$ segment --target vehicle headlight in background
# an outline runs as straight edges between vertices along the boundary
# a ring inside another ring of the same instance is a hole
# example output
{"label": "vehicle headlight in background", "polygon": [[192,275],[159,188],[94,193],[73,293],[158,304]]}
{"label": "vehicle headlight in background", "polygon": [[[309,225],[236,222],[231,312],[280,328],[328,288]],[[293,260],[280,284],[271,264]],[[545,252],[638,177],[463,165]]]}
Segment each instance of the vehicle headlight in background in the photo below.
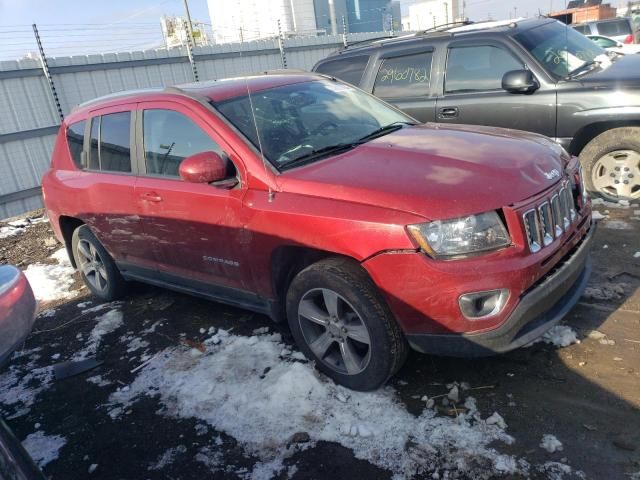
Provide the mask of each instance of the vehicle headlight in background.
{"label": "vehicle headlight in background", "polygon": [[415,240],[426,253],[435,258],[460,256],[502,248],[511,244],[511,239],[502,221],[496,211],[442,221],[440,220],[422,224],[409,225],[408,230]]}

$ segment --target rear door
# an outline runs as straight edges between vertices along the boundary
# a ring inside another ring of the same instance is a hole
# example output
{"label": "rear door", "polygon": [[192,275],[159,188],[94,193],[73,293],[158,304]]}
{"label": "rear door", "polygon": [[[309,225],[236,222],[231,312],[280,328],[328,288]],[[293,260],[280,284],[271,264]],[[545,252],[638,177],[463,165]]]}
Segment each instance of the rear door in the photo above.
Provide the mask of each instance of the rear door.
{"label": "rear door", "polygon": [[[241,181],[242,174],[239,162],[228,145],[198,113],[179,103],[163,101],[140,104],[137,129],[140,141],[138,153],[141,173],[136,189],[136,200],[142,215],[148,248],[154,252],[160,280],[198,290],[214,285],[242,290],[251,288],[248,282],[250,268],[241,253],[247,238],[243,236],[242,199],[247,185]],[[215,185],[186,182],[179,177],[179,165],[185,158],[206,151],[214,151],[228,161],[228,179],[237,178],[237,182]]]}
{"label": "rear door", "polygon": [[432,70],[434,51],[433,47],[422,47],[417,49],[403,51],[402,53],[392,52],[382,55],[379,60],[372,93],[378,97],[392,104],[422,122],[435,121],[436,91],[432,87]]}
{"label": "rear door", "polygon": [[462,40],[450,43],[447,54],[444,80],[440,96],[437,101],[436,120],[442,123],[456,123],[485,125],[510,128],[534,132],[553,137],[555,136],[556,115],[556,93],[555,86],[546,84],[539,79],[541,87],[532,94],[516,94],[507,92],[502,89],[502,77],[507,71],[525,69],[525,63],[508,47],[500,42],[492,41],[483,42]]}
{"label": "rear door", "polygon": [[144,242],[142,226],[134,194],[137,170],[136,164],[132,160],[131,152],[135,151],[134,116],[135,104],[128,104],[93,111],[86,123],[84,149],[80,165],[81,173],[74,181],[79,188],[79,203],[82,209],[79,215],[92,230],[117,263],[127,262],[153,267],[154,259]]}

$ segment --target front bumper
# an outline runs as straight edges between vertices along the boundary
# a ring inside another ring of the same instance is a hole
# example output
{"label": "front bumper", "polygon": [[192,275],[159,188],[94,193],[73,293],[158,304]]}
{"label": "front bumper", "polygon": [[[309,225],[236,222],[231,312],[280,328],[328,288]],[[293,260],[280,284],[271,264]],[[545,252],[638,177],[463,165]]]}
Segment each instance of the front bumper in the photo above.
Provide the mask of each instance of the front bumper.
{"label": "front bumper", "polygon": [[518,304],[506,320],[499,327],[492,330],[474,334],[407,334],[407,339],[412,347],[421,352],[442,355],[467,357],[472,356],[485,356],[509,351],[527,344],[539,337],[563,318],[579,300],[587,284],[591,271],[591,263],[589,255],[593,242],[596,225],[594,222],[583,239],[556,265],[554,269],[522,295]]}

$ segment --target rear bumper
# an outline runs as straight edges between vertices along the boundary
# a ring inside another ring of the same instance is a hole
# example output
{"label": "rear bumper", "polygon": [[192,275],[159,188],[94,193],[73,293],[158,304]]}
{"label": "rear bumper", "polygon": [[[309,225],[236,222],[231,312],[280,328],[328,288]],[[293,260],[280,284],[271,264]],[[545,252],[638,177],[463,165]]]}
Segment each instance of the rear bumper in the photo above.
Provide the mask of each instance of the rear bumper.
{"label": "rear bumper", "polygon": [[36,302],[33,292],[24,274],[12,266],[1,266],[0,273],[0,367],[7,361],[13,352],[26,338],[30,333],[35,320]]}
{"label": "rear bumper", "polygon": [[596,226],[594,222],[584,238],[559,262],[554,271],[547,275],[522,296],[517,306],[503,324],[495,329],[475,334],[410,334],[405,336],[413,348],[424,353],[453,356],[485,356],[509,351],[527,344],[539,337],[563,318],[579,300],[587,284],[591,271],[591,263],[589,255],[593,241]]}

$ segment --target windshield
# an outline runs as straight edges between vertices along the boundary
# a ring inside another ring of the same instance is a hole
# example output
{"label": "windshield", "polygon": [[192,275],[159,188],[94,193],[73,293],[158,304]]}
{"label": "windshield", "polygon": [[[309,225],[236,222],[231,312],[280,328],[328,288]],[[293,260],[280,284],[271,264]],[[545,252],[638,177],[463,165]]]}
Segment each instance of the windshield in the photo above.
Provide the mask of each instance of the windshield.
{"label": "windshield", "polygon": [[558,78],[565,77],[586,65],[594,62],[599,63],[606,63],[610,62],[605,50],[583,35],[559,22],[551,22],[515,35],[514,38],[538,60],[546,69],[549,73]]}
{"label": "windshield", "polygon": [[[259,149],[261,145],[264,156],[278,168],[304,158],[313,159],[321,158],[320,153],[330,154],[338,152],[331,148],[353,146],[375,132],[380,135],[393,130],[382,128],[415,122],[412,118],[394,109],[383,102],[355,88],[330,80],[318,80],[273,88],[251,94],[251,103],[248,96],[238,97],[213,105],[220,112]],[[253,105],[260,143],[251,109]]]}

